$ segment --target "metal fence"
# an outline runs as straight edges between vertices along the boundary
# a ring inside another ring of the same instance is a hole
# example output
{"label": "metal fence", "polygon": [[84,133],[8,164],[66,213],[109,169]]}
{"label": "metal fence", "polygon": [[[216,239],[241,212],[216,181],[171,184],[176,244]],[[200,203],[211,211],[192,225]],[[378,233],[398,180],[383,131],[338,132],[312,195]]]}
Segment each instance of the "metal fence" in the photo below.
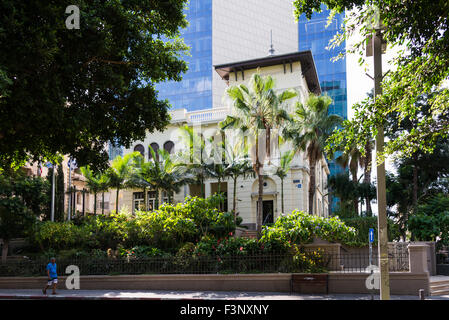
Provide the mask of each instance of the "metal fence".
{"label": "metal fence", "polygon": [[[316,273],[333,271],[338,272],[366,272],[369,265],[369,256],[364,254],[325,254],[295,256],[284,254],[245,255],[209,256],[184,256],[156,257],[145,259],[58,259],[57,262],[59,275],[63,275],[68,265],[75,265],[79,267],[81,275],[113,275],[126,274],[130,275],[143,274],[218,274],[255,273]],[[0,263],[0,276],[42,276],[46,274],[45,268],[48,263],[48,260],[24,260],[20,261],[11,261],[4,263]],[[409,266],[408,255],[390,255],[389,260],[390,271],[408,271]],[[378,265],[377,254],[373,254],[373,265]]]}

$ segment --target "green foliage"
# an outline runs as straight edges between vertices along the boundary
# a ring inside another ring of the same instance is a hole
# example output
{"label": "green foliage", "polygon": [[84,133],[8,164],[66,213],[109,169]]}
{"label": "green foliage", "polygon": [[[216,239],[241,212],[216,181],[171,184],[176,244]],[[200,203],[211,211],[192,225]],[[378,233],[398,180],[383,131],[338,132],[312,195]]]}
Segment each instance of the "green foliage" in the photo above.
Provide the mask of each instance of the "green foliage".
{"label": "green foliage", "polygon": [[341,122],[343,118],[334,114],[329,114],[329,107],[333,100],[328,96],[318,96],[311,94],[304,105],[299,102],[296,103],[294,116],[292,120],[283,132],[286,139],[292,142],[295,151],[304,151],[307,156],[310,170],[310,180],[308,194],[308,206],[311,216],[313,213],[313,200],[315,196],[316,186],[316,165],[323,156],[325,146],[328,138]]}
{"label": "green foliage", "polygon": [[101,192],[106,192],[109,188],[110,180],[110,176],[102,173],[98,171],[94,173],[90,166],[80,167],[81,172],[86,179],[86,186],[89,192],[94,194],[94,213],[96,216],[97,206],[97,194]]}
{"label": "green foliage", "polygon": [[301,244],[311,243],[315,237],[317,237],[330,242],[336,242],[345,243],[353,241],[356,233],[355,229],[348,226],[337,217],[326,218],[310,215],[304,212],[295,210],[291,214],[280,216],[276,221],[273,226],[264,228],[261,241],[265,241],[277,239],[282,241],[282,243]]}
{"label": "green foliage", "polygon": [[168,250],[177,248],[186,242],[197,242],[202,236],[209,235],[219,237],[235,230],[234,218],[232,214],[220,212],[217,207],[220,202],[221,197],[216,195],[206,199],[195,197],[187,197],[185,203],[179,203],[175,205],[165,204],[160,207],[160,209],[152,212],[137,212],[135,220],[135,227],[137,228],[138,242]]}
{"label": "green foliage", "polygon": [[315,251],[306,251],[302,248],[301,248],[294,244],[293,268],[301,272],[308,273],[320,273],[326,271],[327,260],[324,255],[323,251],[319,249]]}
{"label": "green foliage", "polygon": [[14,237],[18,237],[26,235],[27,230],[31,227],[34,220],[41,215],[41,213],[47,211],[48,201],[48,192],[49,186],[47,181],[39,177],[28,177],[19,171],[15,172],[9,171],[4,171],[0,176],[0,238],[8,240]]}
{"label": "green foliage", "polygon": [[[374,229],[375,239],[374,243],[377,244],[378,239],[377,238],[378,230],[378,226],[377,217],[360,217],[342,218],[342,221],[348,226],[353,228],[356,232],[355,237],[349,242],[346,244],[357,246],[364,246],[368,245],[368,239],[369,229],[372,228]],[[400,235],[398,226],[392,219],[388,219],[388,241],[398,240]]]}
{"label": "green foliage", "polygon": [[26,2],[10,1],[1,1],[0,12],[8,18],[0,20],[0,157],[9,165],[30,159],[55,158],[57,154],[70,154],[81,165],[92,164],[98,167],[106,165],[108,158],[103,146],[110,141],[127,146],[134,140],[143,139],[148,130],[162,130],[169,122],[169,101],[158,101],[155,83],[167,80],[179,81],[188,67],[181,57],[188,49],[179,36],[179,30],[187,26],[184,11],[187,0],[155,1],[80,1],[76,3],[80,11],[80,29],[68,30],[64,23],[67,2],[58,1],[53,2],[35,0]]}
{"label": "green foliage", "polygon": [[263,150],[259,150],[259,140],[271,141],[272,134],[279,131],[283,124],[291,120],[291,118],[287,111],[289,108],[289,101],[298,95],[292,88],[281,92],[276,92],[274,79],[270,76],[263,76],[257,73],[251,76],[247,86],[243,84],[227,88],[226,93],[233,102],[234,107],[232,116],[228,116],[219,124],[221,129],[233,128],[238,130],[242,133],[249,133],[247,143],[253,157],[253,169],[259,180],[256,225],[258,233],[261,233],[262,223],[262,200],[263,186],[262,171],[266,156],[270,157],[271,150],[268,143]]}
{"label": "green foliage", "polygon": [[168,254],[166,254],[166,253],[161,250],[160,249],[148,246],[135,246],[130,249],[126,249],[122,248],[119,249],[119,255],[122,257],[129,259],[146,259],[156,257],[162,257]]}
{"label": "green foliage", "polygon": [[140,156],[140,152],[135,152],[124,155],[123,157],[119,155],[113,160],[110,166],[105,173],[108,178],[109,186],[116,189],[116,208],[115,212],[118,213],[119,201],[119,193],[121,189],[125,187],[128,182],[132,172],[134,169],[133,162],[135,164],[136,158]]}
{"label": "green foliage", "polygon": [[158,210],[147,212],[138,212],[133,216],[122,213],[105,216],[101,215],[84,217],[76,224],[72,222],[38,222],[35,227],[32,241],[45,250],[50,248],[56,250],[69,249],[74,247],[86,250],[97,249],[106,250],[110,248],[114,249],[119,247],[130,248],[142,246],[175,252],[187,242],[196,242],[203,236],[221,237],[235,231],[234,216],[230,213],[218,211],[217,205],[221,200],[220,196],[214,196],[208,199],[196,198],[187,198],[185,203],[180,203],[176,205],[165,204]]}
{"label": "green foliage", "polygon": [[193,254],[199,256],[213,256],[238,255],[257,254],[263,252],[262,246],[257,239],[239,238],[232,237],[229,234],[228,236],[221,238],[212,237],[206,236],[201,239],[196,245],[194,249]]}
{"label": "green foliage", "polygon": [[69,249],[75,247],[82,246],[82,242],[86,240],[79,237],[80,233],[80,228],[70,222],[58,222],[44,221],[46,222],[38,223],[34,232],[34,240],[38,243],[41,248],[45,250],[52,249],[56,250]]}
{"label": "green foliage", "polygon": [[[376,189],[374,185],[370,183],[361,183],[350,178],[348,171],[333,175],[328,178],[328,187],[333,196],[338,197],[338,207],[334,214],[342,218],[353,217],[358,216],[359,212],[355,210],[354,201],[358,207],[359,201],[367,201],[364,199],[376,199]],[[370,212],[366,213],[370,215]]]}
{"label": "green foliage", "polygon": [[418,241],[435,241],[439,240],[440,244],[447,245],[449,244],[449,197],[445,194],[438,194],[419,206],[416,214],[410,217],[409,222],[409,229],[412,235],[412,238]]}
{"label": "green foliage", "polygon": [[[449,44],[449,3],[444,0],[425,0],[409,1],[406,6],[402,0],[294,0],[296,18],[304,12],[309,19],[314,11],[321,12],[320,4],[325,4],[333,11],[331,17],[336,12],[348,11],[353,8],[358,8],[346,15],[343,29],[332,41],[330,47],[338,47],[355,34],[362,40],[341,51],[360,54],[359,63],[363,63],[366,40],[371,37],[375,26],[380,22],[384,26],[383,37],[390,46],[402,46],[396,58],[392,61],[395,65],[382,81],[383,94],[374,102],[369,99],[353,106],[355,113],[352,120],[345,121],[344,129],[332,137],[330,145],[344,145],[348,148],[355,143],[362,149],[365,142],[375,136],[380,125],[385,125],[391,115],[399,122],[408,118],[418,123],[410,130],[406,130],[386,143],[384,154],[378,158],[383,161],[385,156],[398,152],[405,156],[420,151],[431,153],[438,138],[447,136],[449,129],[449,91],[443,83],[449,78],[449,53],[447,49]],[[422,95],[429,95],[428,102],[431,112],[423,115],[420,100]]]}

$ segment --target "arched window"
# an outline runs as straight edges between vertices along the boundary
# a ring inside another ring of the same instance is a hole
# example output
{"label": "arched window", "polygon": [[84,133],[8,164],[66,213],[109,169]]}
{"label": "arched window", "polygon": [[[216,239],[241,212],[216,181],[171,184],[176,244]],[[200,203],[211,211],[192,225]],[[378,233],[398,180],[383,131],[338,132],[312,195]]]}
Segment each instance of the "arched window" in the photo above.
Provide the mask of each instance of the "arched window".
{"label": "arched window", "polygon": [[[158,155],[159,146],[158,144],[154,142],[155,143],[151,143],[150,146],[153,149],[156,156],[156,159],[158,162],[159,158],[159,153]],[[152,154],[150,150],[148,157],[149,160],[153,159],[152,158]]]}
{"label": "arched window", "polygon": [[140,152],[142,156],[144,156],[145,150],[144,146],[140,144],[139,144],[134,147],[134,151],[136,151]]}
{"label": "arched window", "polygon": [[174,143],[172,141],[169,141],[165,142],[163,147],[165,151],[166,151],[170,154],[172,154],[174,150]]}

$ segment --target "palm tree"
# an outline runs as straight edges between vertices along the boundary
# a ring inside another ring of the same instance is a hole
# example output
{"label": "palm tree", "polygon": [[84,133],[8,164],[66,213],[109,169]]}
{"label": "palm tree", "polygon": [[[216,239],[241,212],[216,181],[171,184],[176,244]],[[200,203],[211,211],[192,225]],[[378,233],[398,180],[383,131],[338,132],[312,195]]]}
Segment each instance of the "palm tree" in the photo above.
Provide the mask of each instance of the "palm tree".
{"label": "palm tree", "polygon": [[313,214],[313,208],[316,185],[316,163],[323,157],[323,153],[326,141],[334,129],[342,122],[342,118],[337,115],[328,115],[329,106],[332,102],[331,98],[327,96],[318,96],[311,94],[304,105],[300,102],[296,102],[294,118],[290,125],[284,132],[285,137],[293,142],[294,147],[296,151],[305,151],[308,159],[310,173],[309,190],[309,199],[308,203],[309,209],[309,214]]}
{"label": "palm tree", "polygon": [[[353,144],[349,149],[345,149],[341,155],[336,158],[336,162],[345,169],[348,168],[351,174],[353,183],[356,185],[358,184],[358,170],[359,166],[364,170],[363,178],[363,182],[365,186],[366,191],[369,191],[371,183],[371,173],[372,151],[374,147],[374,141],[368,140],[364,147],[364,154],[361,152],[356,144]],[[370,192],[364,192],[365,196],[364,199],[366,203],[367,213],[370,217],[372,214],[372,212],[370,203],[371,199],[369,196]],[[353,199],[353,207],[356,214],[358,215],[358,200],[359,196]]]}
{"label": "palm tree", "polygon": [[149,148],[153,159],[145,165],[142,174],[150,183],[153,188],[156,192],[156,198],[155,209],[159,209],[159,191],[165,191],[168,195],[168,202],[171,203],[173,194],[178,192],[182,186],[193,181],[193,177],[190,173],[186,172],[186,169],[173,161],[170,155],[166,150],[160,149],[158,151],[160,159],[156,160],[156,154],[150,145]]}
{"label": "palm tree", "polygon": [[233,204],[232,211],[234,215],[234,223],[236,220],[237,215],[236,210],[236,205],[237,197],[236,193],[237,187],[237,181],[239,177],[247,178],[249,176],[254,176],[254,171],[252,167],[251,163],[248,157],[248,153],[247,146],[243,143],[243,139],[237,139],[240,137],[233,137],[235,141],[231,141],[225,145],[226,144],[222,144],[222,148],[224,155],[225,159],[223,165],[224,170],[223,175],[226,177],[230,177],[233,181]]}
{"label": "palm tree", "polygon": [[275,175],[279,177],[281,181],[281,205],[282,213],[284,213],[284,179],[286,178],[289,171],[291,162],[294,158],[295,152],[296,151],[292,150],[291,151],[283,153],[280,158],[280,163],[278,167],[276,169]]}
{"label": "palm tree", "polygon": [[261,77],[257,72],[250,78],[248,87],[243,84],[236,86],[232,86],[227,89],[227,94],[233,101],[234,106],[233,115],[227,117],[220,125],[222,129],[231,128],[236,128],[244,132],[249,132],[252,138],[252,155],[253,169],[257,176],[259,186],[258,191],[257,214],[257,230],[260,235],[262,224],[262,212],[263,208],[262,204],[263,190],[263,166],[266,159],[270,162],[271,152],[271,130],[278,128],[286,121],[290,119],[286,106],[286,102],[298,94],[292,89],[277,94],[274,89],[274,79],[270,76]]}
{"label": "palm tree", "polygon": [[[354,185],[358,185],[358,169],[359,165],[362,161],[362,154],[358,149],[357,145],[353,144],[350,148],[345,150],[340,156],[335,159],[336,163],[340,165],[344,169],[349,168],[350,174],[351,172],[352,181]],[[353,209],[357,217],[358,214],[358,195],[354,192],[353,205]]]}
{"label": "palm tree", "polygon": [[103,192],[103,202],[104,200],[104,192],[108,185],[109,181],[108,177],[100,172],[94,173],[88,164],[87,166],[80,168],[81,172],[86,179],[86,185],[89,192],[94,194],[94,215],[96,215],[97,207],[97,195],[99,192]]}
{"label": "palm tree", "polygon": [[339,199],[340,217],[354,217],[354,212],[350,208],[353,202],[352,199],[357,196],[358,190],[357,191],[358,186],[351,180],[347,171],[333,175],[328,178],[328,186],[332,193]]}
{"label": "palm tree", "polygon": [[119,193],[122,188],[127,186],[127,183],[130,177],[131,173],[133,169],[133,161],[141,154],[138,152],[135,152],[124,155],[122,158],[119,154],[112,162],[111,167],[107,170],[107,174],[110,180],[110,187],[116,189],[116,213],[118,213],[119,203]]}
{"label": "palm tree", "polygon": [[144,196],[144,211],[148,211],[147,187],[148,188],[152,186],[150,178],[147,173],[151,167],[151,163],[145,161],[144,157],[140,154],[134,158],[133,165],[133,169],[130,174],[128,181],[127,186],[131,188],[142,188]]}
{"label": "palm tree", "polygon": [[102,194],[102,213],[104,216],[104,203],[105,191],[106,193],[109,189],[110,185],[110,179],[108,175],[106,174],[101,174],[101,176],[99,182],[99,186],[100,186],[99,190]]}
{"label": "palm tree", "polygon": [[196,181],[201,187],[201,196],[205,198],[205,185],[204,181],[209,177],[210,171],[210,166],[212,163],[212,159],[207,155],[205,141],[202,135],[197,134],[192,128],[186,125],[180,128],[181,139],[188,149],[179,153],[175,161],[179,166],[183,166],[189,174],[196,177]]}

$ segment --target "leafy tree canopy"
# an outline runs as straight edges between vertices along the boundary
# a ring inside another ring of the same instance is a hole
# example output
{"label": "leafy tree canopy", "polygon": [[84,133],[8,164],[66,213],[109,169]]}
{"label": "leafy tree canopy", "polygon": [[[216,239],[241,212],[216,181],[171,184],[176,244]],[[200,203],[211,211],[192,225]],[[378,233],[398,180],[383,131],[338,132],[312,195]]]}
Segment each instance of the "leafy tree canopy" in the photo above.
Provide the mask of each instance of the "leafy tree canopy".
{"label": "leafy tree canopy", "polygon": [[154,87],[155,83],[167,80],[180,80],[187,67],[181,56],[188,49],[179,37],[179,29],[188,26],[183,11],[187,0],[160,1],[154,0],[135,1],[131,0],[113,1],[82,0],[77,2],[80,12],[80,29],[66,29],[65,21],[70,15],[65,13],[68,1],[16,1],[8,0],[0,2],[0,160],[9,165],[18,165],[28,160],[54,160],[57,154],[68,154],[77,159],[79,166],[90,164],[104,168],[107,158],[104,146],[111,141],[127,146],[134,140],[143,139],[147,130],[163,129],[168,122],[168,101],[159,101]]}
{"label": "leafy tree canopy", "polygon": [[[404,45],[405,47],[393,61],[397,68],[386,75],[382,84],[384,95],[374,103],[370,98],[355,106],[354,120],[345,122],[343,132],[336,135],[331,141],[335,146],[342,142],[348,146],[355,142],[362,147],[369,136],[375,136],[378,125],[383,124],[390,113],[394,112],[399,121],[408,118],[417,119],[419,123],[413,130],[405,131],[386,144],[385,154],[391,154],[400,150],[406,154],[421,150],[431,153],[438,137],[446,136],[449,131],[449,90],[443,86],[449,77],[449,3],[445,0],[321,0],[294,0],[296,18],[305,13],[309,19],[314,11],[321,12],[321,5],[325,4],[334,13],[353,9],[345,19],[345,28],[333,40],[332,46],[337,46],[357,31],[366,39],[372,35],[374,25],[379,21],[384,25],[383,36],[390,45]],[[430,107],[430,114],[420,118],[419,100],[421,95],[428,95],[436,91],[428,100]],[[349,52],[362,54],[365,46],[365,39],[353,46]],[[364,58],[360,58],[361,64]]]}

